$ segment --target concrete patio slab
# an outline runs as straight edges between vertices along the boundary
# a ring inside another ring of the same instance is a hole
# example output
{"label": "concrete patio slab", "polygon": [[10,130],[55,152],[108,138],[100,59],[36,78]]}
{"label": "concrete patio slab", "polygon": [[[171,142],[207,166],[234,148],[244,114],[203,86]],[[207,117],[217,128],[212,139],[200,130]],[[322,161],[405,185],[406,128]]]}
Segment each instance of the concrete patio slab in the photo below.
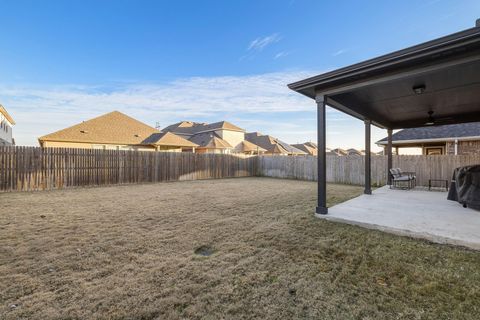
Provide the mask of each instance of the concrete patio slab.
{"label": "concrete patio slab", "polygon": [[329,208],[329,215],[317,215],[317,217],[356,225],[377,230],[429,240],[433,242],[460,245],[480,250],[480,211],[462,207],[459,203],[447,200],[447,192],[419,190],[402,190],[390,189],[386,186],[374,191],[372,195],[363,195]]}

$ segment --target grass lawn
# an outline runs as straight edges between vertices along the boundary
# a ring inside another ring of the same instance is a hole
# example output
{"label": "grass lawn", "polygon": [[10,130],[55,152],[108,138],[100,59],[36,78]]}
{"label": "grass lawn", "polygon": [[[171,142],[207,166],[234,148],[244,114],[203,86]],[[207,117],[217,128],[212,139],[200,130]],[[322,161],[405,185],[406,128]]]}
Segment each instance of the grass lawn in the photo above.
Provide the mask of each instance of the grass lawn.
{"label": "grass lawn", "polygon": [[[263,178],[241,178],[43,192],[0,194],[0,319],[30,318],[35,319],[279,319],[477,319],[480,312],[480,253],[460,248],[439,245],[318,219],[313,216],[316,197],[316,183]],[[328,185],[330,205],[358,195],[363,191],[358,186]]]}

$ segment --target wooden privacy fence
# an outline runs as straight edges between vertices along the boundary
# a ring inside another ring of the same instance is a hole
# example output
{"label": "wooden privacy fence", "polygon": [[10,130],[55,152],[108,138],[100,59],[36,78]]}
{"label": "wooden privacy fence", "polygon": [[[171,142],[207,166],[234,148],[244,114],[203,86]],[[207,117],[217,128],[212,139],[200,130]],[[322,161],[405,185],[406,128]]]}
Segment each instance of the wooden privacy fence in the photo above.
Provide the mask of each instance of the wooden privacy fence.
{"label": "wooden privacy fence", "polygon": [[[317,158],[312,156],[263,156],[251,157],[223,154],[206,154],[126,151],[83,149],[23,147],[0,147],[0,192],[14,191],[46,190],[73,187],[188,180],[237,177],[260,176],[306,180],[317,180]],[[427,186],[429,179],[450,179],[455,167],[480,163],[480,155],[464,156],[445,155],[441,156],[401,155],[393,157],[393,167],[398,167],[406,171],[415,171],[417,176],[417,185]],[[364,156],[327,156],[327,182],[364,185]],[[387,156],[372,156],[372,184],[378,186],[386,184]]]}
{"label": "wooden privacy fence", "polygon": [[[480,155],[470,155],[466,156],[462,155],[437,155],[433,156],[413,155],[401,155],[397,156],[393,156],[393,168],[398,167],[405,171],[412,171],[416,172],[417,180],[417,185],[424,186],[428,186],[429,179],[451,179],[453,171],[456,167],[476,164],[480,164]],[[312,156],[299,156],[295,157],[277,156],[260,156],[258,159],[258,174],[262,176],[297,179],[304,180],[317,180],[317,158]],[[364,184],[365,166],[365,158],[361,156],[327,156],[327,163],[326,170],[328,182],[362,185]],[[387,156],[372,156],[371,161],[371,168],[372,184],[378,186],[386,184],[387,174]]]}
{"label": "wooden privacy fence", "polygon": [[127,151],[83,149],[23,147],[0,147],[0,192],[15,191],[45,190],[83,186],[89,186],[186,180],[256,176],[256,158],[218,154],[207,154]]}

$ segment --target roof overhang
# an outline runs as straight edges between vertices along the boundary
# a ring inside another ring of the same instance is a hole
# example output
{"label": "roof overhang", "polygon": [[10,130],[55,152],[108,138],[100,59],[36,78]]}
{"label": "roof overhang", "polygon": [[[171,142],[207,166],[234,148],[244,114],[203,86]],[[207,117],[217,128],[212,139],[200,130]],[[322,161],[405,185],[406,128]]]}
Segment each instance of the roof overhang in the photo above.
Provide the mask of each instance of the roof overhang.
{"label": "roof overhang", "polygon": [[11,116],[4,107],[0,104],[0,112],[5,118],[12,126],[15,125],[15,122]]}
{"label": "roof overhang", "polygon": [[[392,145],[419,145],[427,143],[439,143],[444,142],[465,141],[475,141],[480,140],[480,136],[473,136],[469,137],[457,137],[441,138],[423,139],[401,140],[396,140],[392,141]],[[376,144],[380,146],[382,145],[386,145],[389,143],[386,141],[380,140],[382,141],[377,141]]]}
{"label": "roof overhang", "polygon": [[[428,118],[428,111],[434,111],[435,125],[480,121],[480,27],[476,27],[350,66],[290,84],[290,88],[311,98],[322,96],[326,98],[327,105],[362,120],[371,120],[374,125],[383,128],[396,129],[425,126]],[[412,88],[425,87],[422,93],[416,93]]]}

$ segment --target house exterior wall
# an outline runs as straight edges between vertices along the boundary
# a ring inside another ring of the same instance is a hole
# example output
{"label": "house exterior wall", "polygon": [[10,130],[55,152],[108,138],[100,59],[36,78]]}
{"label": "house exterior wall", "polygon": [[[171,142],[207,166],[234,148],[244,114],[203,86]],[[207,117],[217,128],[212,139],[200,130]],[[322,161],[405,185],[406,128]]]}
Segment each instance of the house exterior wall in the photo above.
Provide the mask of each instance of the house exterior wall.
{"label": "house exterior wall", "polygon": [[[460,155],[473,155],[480,154],[480,140],[476,140],[472,141],[458,141],[457,150],[457,154]],[[445,153],[450,154],[455,154],[455,142],[453,141],[449,141],[446,148],[447,152]]]}
{"label": "house exterior wall", "polygon": [[218,154],[229,154],[230,152],[230,150],[228,149],[206,148],[196,148],[195,151],[195,153],[203,154],[207,153]]}
{"label": "house exterior wall", "polygon": [[5,146],[11,145],[13,144],[13,140],[12,125],[1,112],[0,115],[0,146]]}
{"label": "house exterior wall", "polygon": [[159,146],[157,149],[157,151],[168,152],[181,152],[184,150],[180,147],[174,146]]}
{"label": "house exterior wall", "polygon": [[155,151],[155,148],[151,147],[142,147],[122,145],[113,144],[89,143],[66,142],[56,141],[43,141],[40,147],[49,148],[54,148],[52,147],[61,148],[73,148],[94,149],[117,150],[128,150],[149,151]]}
{"label": "house exterior wall", "polygon": [[227,141],[234,149],[242,142],[245,140],[245,133],[243,132],[234,131],[226,130],[219,130],[215,132],[215,133],[220,136],[223,140]]}
{"label": "house exterior wall", "polygon": [[454,155],[455,153],[455,142],[447,142],[446,145],[446,154],[450,155]]}

